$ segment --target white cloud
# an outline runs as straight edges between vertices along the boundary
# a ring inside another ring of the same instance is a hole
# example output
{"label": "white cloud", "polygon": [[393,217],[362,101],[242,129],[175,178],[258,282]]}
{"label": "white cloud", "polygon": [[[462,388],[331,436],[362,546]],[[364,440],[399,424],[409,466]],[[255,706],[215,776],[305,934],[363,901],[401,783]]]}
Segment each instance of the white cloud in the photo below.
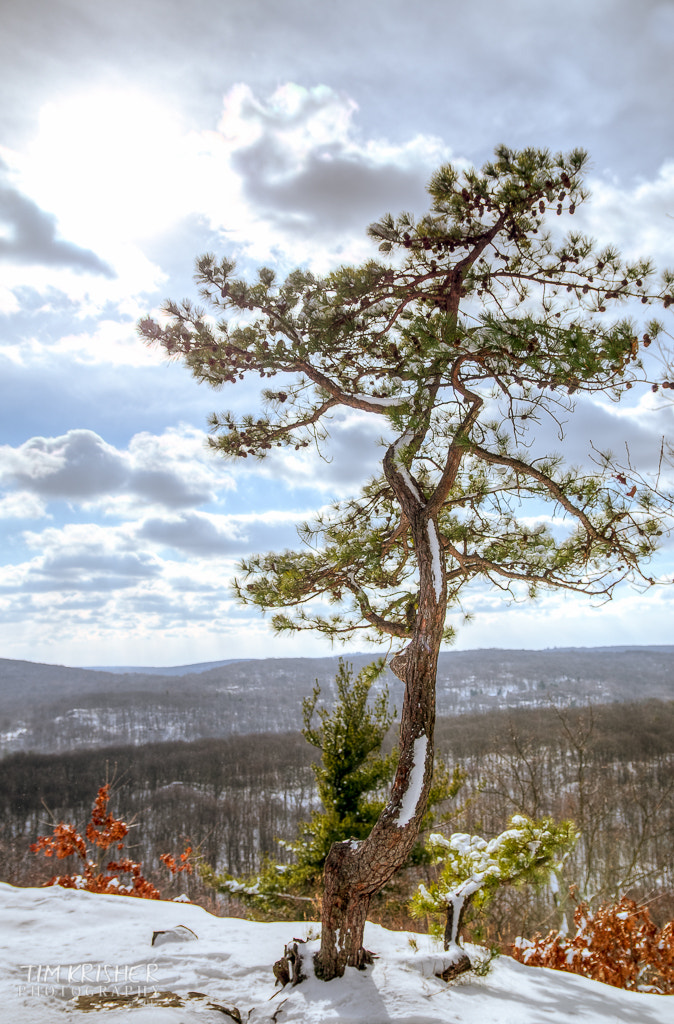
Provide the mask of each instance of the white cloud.
{"label": "white cloud", "polygon": [[50,527],[40,532],[25,531],[24,540],[28,550],[36,550],[40,553],[27,562],[3,567],[0,571],[0,593],[73,593],[104,593],[135,586],[141,581],[156,578],[161,572],[161,563],[149,553],[136,550],[131,542],[130,534],[122,528],[106,529],[94,524],[68,524],[62,528]]}
{"label": "white cloud", "polygon": [[10,288],[3,284],[0,288],[0,315],[9,315],[18,312],[21,308],[17,297]]}
{"label": "white cloud", "polygon": [[288,261],[310,262],[318,269],[373,254],[371,244],[364,239],[366,224],[391,208],[425,205],[424,185],[435,165],[449,157],[449,148],[437,137],[419,135],[398,145],[384,139],[363,139],[355,123],[356,105],[352,99],[323,85],[309,89],[287,82],[265,100],[259,99],[247,85],[236,85],[226,96],[218,135],[213,136],[213,157],[219,149],[236,181],[237,215],[232,219],[228,196],[215,189],[205,210],[213,223],[243,245],[253,259],[267,259],[279,250]]}
{"label": "white cloud", "polygon": [[36,495],[26,491],[18,491],[0,499],[0,519],[39,519],[45,517],[47,513],[45,502]]}
{"label": "white cloud", "polygon": [[[124,293],[136,295],[157,285],[158,271],[142,256],[145,243],[191,215],[202,216],[228,240],[244,247],[252,259],[270,259],[278,250],[288,261],[339,261],[373,251],[363,235],[367,222],[393,207],[424,203],[423,185],[435,165],[450,154],[440,138],[418,135],[399,144],[384,139],[362,138],[355,125],[356,104],[351,98],[324,85],[309,89],[288,82],[267,98],[258,98],[248,85],[236,84],[226,95],[217,129],[190,129],[155,97],[137,90],[101,90],[62,97],[43,105],[34,139],[24,153],[1,150],[27,200],[56,218],[61,232],[78,245],[95,248],[96,254],[114,267],[119,279],[104,286],[88,281],[88,291],[121,298]],[[60,286],[73,288],[76,283],[62,276]]]}
{"label": "white cloud", "polygon": [[0,447],[0,479],[9,487],[14,486],[45,501],[63,500],[86,507],[98,505],[111,515],[134,515],[139,507],[188,508],[216,500],[219,491],[235,487],[233,477],[223,469],[219,460],[208,453],[204,446],[204,435],[195,428],[174,428],[159,436],[143,433],[134,435],[126,451],[115,448],[91,430],[73,430],[57,438],[34,437],[17,448],[6,445]]}
{"label": "white cloud", "polygon": [[[57,290],[78,304],[77,316],[99,313],[107,303],[116,302],[122,312],[135,316],[139,315],[138,297],[155,290],[165,279],[165,274],[144,253],[133,230],[124,230],[131,203],[104,152],[89,151],[101,161],[105,172],[86,180],[86,161],[78,161],[78,154],[69,150],[60,136],[61,122],[54,105],[48,104],[36,138],[23,152],[0,146],[0,171],[7,182],[0,189],[0,218],[9,225],[0,241],[0,259],[5,258],[0,310],[10,313],[21,305],[15,294],[23,288],[31,288],[42,294]],[[141,195],[139,202],[143,210],[149,205],[148,195]],[[101,189],[92,202],[87,201],[92,190]],[[90,144],[83,138],[80,145],[86,147]],[[59,145],[53,137],[54,131],[59,137]]]}
{"label": "white cloud", "polygon": [[133,522],[109,528],[90,523],[68,525],[23,533],[30,557],[22,563],[0,567],[0,634],[3,638],[3,651],[11,656],[17,645],[26,642],[24,623],[31,621],[31,658],[45,657],[49,650],[81,651],[79,655],[71,653],[70,660],[92,662],[85,652],[117,645],[115,655],[108,658],[111,662],[130,661],[119,654],[123,649],[164,650],[157,660],[167,660],[169,649],[205,643],[216,645],[241,636],[249,620],[256,631],[264,631],[257,616],[233,607],[227,586],[234,569],[233,562],[219,557],[202,558],[191,551],[189,561],[181,562],[153,553],[152,544],[139,542],[139,533]]}
{"label": "white cloud", "polygon": [[[156,366],[164,361],[161,354],[145,345],[137,335],[134,322],[106,319],[100,319],[94,332],[74,332],[63,335],[48,347],[51,354],[58,357],[65,357],[75,364],[106,365],[135,367],[142,366]],[[27,339],[23,346],[22,359],[35,358],[44,352],[45,346],[33,339]]]}
{"label": "white cloud", "polygon": [[186,212],[183,204],[188,194],[187,183],[180,178],[186,169],[181,159],[175,160],[175,144],[184,136],[184,128],[175,112],[157,97],[136,88],[117,87],[109,89],[100,87],[64,94],[44,104],[40,112],[36,133],[22,162],[21,182],[40,205],[56,213],[63,231],[86,244],[144,238],[163,228],[168,218],[178,218]]}
{"label": "white cloud", "polygon": [[114,269],[115,277],[108,278],[59,266],[47,269],[39,264],[25,266],[17,263],[3,266],[3,289],[0,295],[0,313],[9,314],[22,309],[22,293],[26,288],[46,297],[56,291],[76,305],[71,314],[73,322],[92,316],[98,316],[113,303],[120,316],[136,318],[147,311],[148,302],[145,296],[156,293],[166,280],[167,275],[155,264],[143,254],[139,247],[130,243],[111,246],[99,245],[99,252]]}
{"label": "white cloud", "polygon": [[65,266],[109,277],[113,276],[111,269],[102,262],[93,251],[84,249],[58,237],[55,217],[39,208],[36,203],[24,195],[7,180],[7,167],[0,158],[0,261],[23,264],[37,264],[50,267]]}
{"label": "white cloud", "polygon": [[674,436],[674,404],[666,397],[667,391],[654,394],[649,389],[641,392],[638,398],[639,389],[635,388],[618,404],[602,394],[575,396],[570,409],[564,404],[551,406],[549,414],[541,410],[537,410],[537,420],[530,420],[524,442],[529,456],[541,458],[555,454],[562,456],[566,465],[580,467],[586,471],[595,472],[597,468],[597,452],[611,451],[618,462],[624,463],[629,459],[635,469],[645,475],[657,473],[659,468],[666,472],[667,465],[660,466],[662,442]]}
{"label": "white cloud", "polygon": [[298,523],[312,517],[312,512],[269,512],[260,514],[220,515],[190,512],[171,517],[149,517],[141,525],[137,534],[139,540],[176,550],[191,555],[206,557],[238,556],[271,549],[278,550],[299,545],[296,529]]}
{"label": "white cloud", "polygon": [[[362,133],[357,103],[348,95],[324,85],[308,88],[287,82],[265,97],[241,82],[226,93],[217,128],[188,127],[176,112],[148,93],[128,88],[73,94],[47,103],[42,109],[35,137],[23,152],[0,150],[25,201],[55,220],[69,244],[92,250],[115,269],[115,280],[62,267],[20,266],[8,267],[1,301],[4,311],[17,310],[16,290],[27,286],[42,292],[54,287],[78,303],[73,318],[99,314],[112,302],[121,316],[134,320],[154,304],[167,276],[148,255],[150,243],[194,217],[220,236],[223,250],[238,250],[255,262],[308,263],[318,270],[375,255],[365,235],[366,224],[388,210],[428,207],[424,186],[434,167],[449,159],[464,166],[440,137],[414,133],[395,141]],[[597,176],[590,182],[594,194],[589,204],[580,208],[573,223],[604,241],[618,241],[629,255],[654,255],[660,265],[674,262],[671,221],[674,211],[674,162],[667,162],[654,179],[629,187]],[[79,358],[137,365],[153,358],[134,341],[130,323],[116,324],[108,315],[93,337],[72,330],[58,341],[59,350]],[[184,254],[184,273],[188,274],[197,251]]]}
{"label": "white cloud", "polygon": [[457,649],[500,647],[530,649],[549,645],[560,646],[593,646],[616,643],[643,645],[664,643],[671,634],[671,623],[674,616],[674,587],[657,587],[640,594],[628,586],[616,591],[613,600],[596,607],[588,598],[562,591],[542,596],[535,604],[510,605],[496,595],[489,598],[480,597],[466,602],[466,609],[472,611],[475,605],[475,617],[470,623],[463,623],[460,616],[450,616],[449,620],[458,630]]}
{"label": "white cloud", "polygon": [[642,180],[632,185],[621,184],[617,178],[602,178],[590,176],[588,182],[592,195],[576,214],[577,226],[605,245],[614,244],[630,259],[652,258],[659,270],[674,266],[674,160],[664,161],[655,178]]}
{"label": "white cloud", "polygon": [[[313,445],[295,452],[293,448],[275,449],[263,460],[254,466],[254,473],[261,478],[281,481],[290,489],[309,488],[324,496],[342,498],[354,494],[369,478],[382,472],[382,461],[385,450],[378,442],[391,431],[388,422],[381,416],[349,410],[339,410],[326,424],[330,432],[329,438],[320,444],[320,454]],[[242,467],[240,460],[236,465],[237,470]]]}

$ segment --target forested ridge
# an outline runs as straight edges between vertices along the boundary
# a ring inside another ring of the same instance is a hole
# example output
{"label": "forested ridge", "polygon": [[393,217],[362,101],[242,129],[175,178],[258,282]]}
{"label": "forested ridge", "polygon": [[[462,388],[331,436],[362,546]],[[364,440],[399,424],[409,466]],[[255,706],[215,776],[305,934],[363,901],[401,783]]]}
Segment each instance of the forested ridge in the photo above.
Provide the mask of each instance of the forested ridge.
{"label": "forested ridge", "polygon": [[[502,710],[440,718],[437,727],[438,751],[449,764],[461,763],[468,777],[456,805],[467,804],[450,823],[451,830],[496,835],[513,813],[574,819],[582,837],[566,866],[564,879],[597,900],[627,890],[647,899],[658,893],[656,912],[671,915],[674,910],[674,701],[653,701]],[[162,852],[180,850],[188,840],[211,866],[239,876],[254,873],[267,855],[281,861],[289,855],[276,839],[294,839],[299,821],[308,819],[316,800],[311,762],[317,754],[297,731],[73,751],[55,755],[19,752],[0,760],[0,801],[3,880],[31,885],[47,879],[51,866],[28,853],[28,845],[58,820],[85,822],[100,783],[114,779],[112,810],[135,824],[132,843],[134,855],[171,895],[173,891],[158,859]],[[506,889],[493,904],[487,937],[501,940],[553,926],[560,909],[551,891],[540,894]],[[220,906],[229,913],[239,912],[231,901]],[[193,887],[199,883],[182,878],[180,884]]]}
{"label": "forested ridge", "polygon": [[[285,732],[296,728],[301,719],[302,700],[310,694],[317,679],[327,701],[333,697],[337,657],[324,658],[260,659],[210,666],[186,666],[187,672],[164,675],[85,670],[0,659],[0,755],[22,750],[61,752],[81,747],[152,743],[170,740],[193,740],[262,731]],[[674,700],[674,646],[580,649],[451,651],[440,654],[437,683],[437,708],[440,715],[492,710],[501,707],[544,707],[552,701],[564,704],[653,698]],[[402,706],[402,683],[388,671],[380,683],[389,687],[393,705]],[[373,658],[370,654],[357,654],[349,658],[357,672]]]}

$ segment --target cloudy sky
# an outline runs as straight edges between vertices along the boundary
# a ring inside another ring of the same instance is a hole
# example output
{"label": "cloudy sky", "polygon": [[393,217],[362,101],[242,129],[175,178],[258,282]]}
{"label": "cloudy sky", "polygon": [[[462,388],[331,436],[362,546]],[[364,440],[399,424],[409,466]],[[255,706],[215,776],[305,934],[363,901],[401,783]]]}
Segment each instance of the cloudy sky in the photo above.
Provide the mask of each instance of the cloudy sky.
{"label": "cloudy sky", "polygon": [[[280,454],[259,467],[227,464],[204,450],[206,416],[219,408],[255,411],[255,394],[243,384],[224,394],[209,391],[136,341],[134,323],[168,297],[192,295],[193,257],[206,250],[237,256],[244,271],[262,260],[284,271],[301,262],[320,270],[372,254],[363,228],[388,210],[424,211],[424,185],[436,165],[447,160],[482,164],[498,143],[590,150],[592,199],[583,227],[633,255],[653,255],[660,266],[674,265],[674,2],[664,0],[568,0],[563,4],[529,0],[330,0],[123,0],[103,5],[84,0],[4,0],[0,41],[3,94],[0,118],[0,656],[69,664],[175,664],[235,657],[314,655],[331,651],[320,638],[275,639],[261,618],[229,601],[227,585],[238,557],[295,543],[295,524],[332,499],[350,493],[377,465],[376,429],[355,415],[336,423],[330,463],[310,455]],[[458,647],[520,647],[671,642],[674,593],[661,587],[643,595],[627,589],[601,609],[553,595],[535,607],[507,607],[487,594],[476,595],[472,624],[460,628]],[[618,414],[598,404],[582,408],[570,442],[581,454],[589,441],[626,440],[651,466],[662,435],[674,424],[670,410],[651,401]]]}

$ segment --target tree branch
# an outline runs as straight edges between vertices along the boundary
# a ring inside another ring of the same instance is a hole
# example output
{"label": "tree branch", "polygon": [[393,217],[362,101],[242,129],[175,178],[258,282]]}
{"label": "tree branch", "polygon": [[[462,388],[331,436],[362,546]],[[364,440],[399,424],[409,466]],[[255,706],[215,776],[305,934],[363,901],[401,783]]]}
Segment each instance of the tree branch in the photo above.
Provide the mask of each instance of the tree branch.
{"label": "tree branch", "polygon": [[514,457],[493,453],[472,442],[467,445],[469,452],[485,462],[511,468],[516,472],[533,479],[539,483],[558,501],[560,505],[580,522],[592,540],[603,543],[610,542],[608,538],[598,531],[584,512],[570,501],[560,486],[551,478],[534,466]]}

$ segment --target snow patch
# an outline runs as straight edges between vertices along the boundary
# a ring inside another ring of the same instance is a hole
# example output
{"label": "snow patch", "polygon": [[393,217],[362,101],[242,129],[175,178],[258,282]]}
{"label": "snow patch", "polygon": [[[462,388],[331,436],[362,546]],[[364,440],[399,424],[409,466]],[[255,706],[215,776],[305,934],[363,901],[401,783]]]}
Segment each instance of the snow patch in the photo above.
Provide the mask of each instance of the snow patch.
{"label": "snow patch", "polygon": [[442,590],[442,575],[440,551],[439,539],[435,525],[433,521],[429,520],[427,525],[427,529],[432,559],[432,571],[436,601],[440,601]]}
{"label": "snow patch", "polygon": [[407,487],[421,504],[421,498],[409,472],[402,461],[400,450],[410,444],[415,435],[410,431],[405,432],[394,445],[394,461],[398,472],[405,482]]}
{"label": "snow patch", "polygon": [[393,396],[373,396],[362,394],[355,394],[346,396],[355,400],[367,402],[369,404],[380,407],[396,407],[409,403],[409,398],[403,395]]}
{"label": "snow patch", "polygon": [[401,828],[406,826],[413,818],[420,798],[423,785],[426,755],[428,740],[427,735],[420,735],[414,742],[412,767],[407,788],[403,796],[397,820],[397,827]]}
{"label": "snow patch", "polygon": [[[71,999],[92,989],[156,990],[176,993],[184,1005],[120,1005],[91,1016],[106,1024],[196,1024],[228,1019],[221,1011],[208,1009],[208,1001],[239,1009],[242,1020],[302,1024],[353,1024],[412,1021],[428,1024],[541,1024],[543,1015],[547,1024],[615,1024],[620,1021],[672,1024],[672,1000],[666,996],[622,991],[572,974],[525,966],[504,955],[496,960],[486,978],[466,975],[449,988],[437,975],[447,967],[455,950],[446,953],[430,936],[388,930],[367,922],[364,945],[379,957],[364,972],[349,968],[344,977],[327,984],[314,978],[311,960],[317,944],[311,941],[302,946],[307,980],[270,1001],[275,991],[272,966],[291,937],[307,935],[308,923],[262,923],[215,917],[196,906],[63,889],[17,888],[0,882],[0,1001],[5,1019],[15,1024],[63,1024],[90,1018],[74,1011]],[[151,948],[152,931],[173,928],[180,922],[198,934],[198,941]],[[471,960],[481,951],[467,944]]]}

